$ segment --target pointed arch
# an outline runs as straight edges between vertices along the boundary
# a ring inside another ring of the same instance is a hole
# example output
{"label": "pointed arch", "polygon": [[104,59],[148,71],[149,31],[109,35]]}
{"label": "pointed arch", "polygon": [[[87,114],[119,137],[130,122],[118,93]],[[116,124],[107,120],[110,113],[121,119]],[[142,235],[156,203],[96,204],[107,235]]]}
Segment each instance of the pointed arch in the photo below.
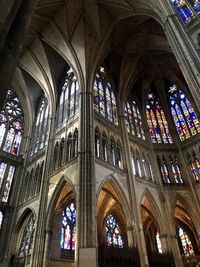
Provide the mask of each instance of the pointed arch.
{"label": "pointed arch", "polygon": [[97,196],[97,204],[98,228],[98,232],[99,242],[106,242],[105,229],[105,220],[109,214],[112,214],[115,218],[119,224],[121,231],[123,242],[124,245],[127,246],[127,225],[131,225],[132,222],[130,216],[130,212],[128,202],[121,186],[113,175],[108,175],[102,182],[98,189]]}

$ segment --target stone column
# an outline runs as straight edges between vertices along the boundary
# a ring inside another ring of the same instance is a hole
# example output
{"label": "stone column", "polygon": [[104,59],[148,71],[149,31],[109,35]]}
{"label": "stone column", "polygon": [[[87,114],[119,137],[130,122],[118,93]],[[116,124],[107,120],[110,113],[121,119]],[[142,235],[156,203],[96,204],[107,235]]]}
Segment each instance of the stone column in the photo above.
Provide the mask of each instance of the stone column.
{"label": "stone column", "polygon": [[[138,249],[140,257],[140,263],[142,267],[149,267],[147,252],[145,243],[145,239],[143,229],[141,218],[141,214],[140,209],[137,198],[136,191],[137,186],[136,185],[135,177],[133,173],[130,154],[131,155],[129,142],[128,131],[124,130],[122,132],[122,139],[124,150],[124,155],[126,166],[125,166],[127,170],[127,181],[129,192],[130,203],[131,211],[131,217],[134,222],[132,226],[134,230],[134,235],[136,239],[136,245]],[[120,105],[120,111],[121,117],[120,115],[121,128],[126,129],[126,126],[124,114],[124,107]]]}
{"label": "stone column", "polygon": [[48,143],[45,156],[45,160],[43,172],[42,177],[40,193],[38,202],[39,204],[38,212],[36,220],[36,229],[35,233],[33,249],[32,260],[31,266],[34,267],[39,267],[44,266],[44,257],[46,256],[45,251],[45,238],[47,238],[46,232],[47,216],[47,211],[48,213],[47,206],[48,201],[49,179],[49,175],[51,164],[51,158],[53,154],[54,148],[54,134],[55,122],[55,118],[50,118],[50,122],[49,123],[50,127],[48,139]]}
{"label": "stone column", "polygon": [[191,93],[198,108],[200,105],[200,59],[198,53],[190,36],[184,29],[182,25],[175,14],[167,16],[164,26],[164,30],[167,37],[172,48],[180,68],[186,80]]}
{"label": "stone column", "polygon": [[11,82],[13,75],[21,54],[25,41],[31,22],[34,11],[38,0],[25,0],[27,1],[22,1],[22,3],[17,14],[15,19],[12,24],[7,35],[6,40],[3,47],[0,51],[0,86],[1,90],[0,105],[0,110],[2,109],[7,90]]}
{"label": "stone column", "polygon": [[80,119],[79,133],[81,142],[79,142],[78,160],[79,172],[79,187],[77,199],[77,240],[76,263],[76,267],[94,267],[98,265],[97,260],[97,240],[96,204],[95,181],[95,168],[94,145],[94,140],[93,117],[93,105],[92,92],[87,88],[80,93],[80,98],[79,121]]}

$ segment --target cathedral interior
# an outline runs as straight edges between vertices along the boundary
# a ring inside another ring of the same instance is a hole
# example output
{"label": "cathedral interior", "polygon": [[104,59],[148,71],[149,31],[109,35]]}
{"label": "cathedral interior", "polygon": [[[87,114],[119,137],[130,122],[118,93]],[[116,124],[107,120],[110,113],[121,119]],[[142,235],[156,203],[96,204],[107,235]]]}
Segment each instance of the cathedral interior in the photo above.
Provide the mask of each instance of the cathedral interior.
{"label": "cathedral interior", "polygon": [[188,267],[200,267],[200,0],[10,0],[1,0],[0,5],[0,189],[0,267],[7,267]]}

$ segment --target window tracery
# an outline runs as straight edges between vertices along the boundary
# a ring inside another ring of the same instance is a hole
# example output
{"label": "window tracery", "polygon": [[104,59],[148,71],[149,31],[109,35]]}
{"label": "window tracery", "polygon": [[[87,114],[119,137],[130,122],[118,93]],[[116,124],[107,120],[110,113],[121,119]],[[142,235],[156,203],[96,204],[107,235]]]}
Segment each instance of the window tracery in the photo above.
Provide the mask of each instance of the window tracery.
{"label": "window tracery", "polygon": [[147,122],[149,129],[151,137],[153,143],[168,143],[172,144],[173,142],[171,135],[169,131],[168,124],[163,110],[159,99],[153,92],[149,92],[147,101],[146,110]]}
{"label": "window tracery", "polygon": [[97,72],[95,77],[93,91],[94,95],[93,99],[94,109],[99,115],[107,119],[116,125],[118,125],[118,117],[117,108],[116,97],[115,95],[108,76],[103,67],[100,67]]}
{"label": "window tracery", "polygon": [[57,124],[58,126],[62,125],[65,121],[67,121],[77,114],[79,109],[79,100],[80,92],[78,82],[76,76],[71,68],[70,69],[66,71],[66,76],[64,80],[64,82],[62,86],[61,92],[58,109]]}
{"label": "window tracery", "polygon": [[61,249],[66,250],[70,251],[68,252],[73,252],[75,249],[76,231],[76,207],[74,202],[72,202],[67,205],[67,207],[63,210],[62,217],[62,221],[61,238],[60,245]]}
{"label": "window tracery", "polygon": [[134,100],[130,100],[126,102],[125,111],[125,118],[128,132],[129,132],[132,134],[137,136],[137,137],[142,139],[145,140],[145,137],[142,122],[141,115],[139,109]]}
{"label": "window tracery", "polygon": [[111,246],[121,248],[123,248],[124,244],[121,234],[121,231],[118,223],[116,217],[112,214],[110,214],[106,217],[105,222],[106,239],[106,243],[108,247]]}
{"label": "window tracery", "polygon": [[183,141],[198,133],[200,133],[200,124],[196,114],[190,102],[184,93],[179,89],[178,89],[176,85],[172,85],[174,86],[171,86],[168,92],[169,99],[171,112],[177,131],[179,135],[180,140]]}
{"label": "window tracery", "polygon": [[13,89],[9,87],[9,89],[6,96],[5,103],[3,109],[0,113],[0,146],[4,151],[12,154],[17,155],[19,154],[22,137],[23,131],[23,114],[21,106],[19,100],[16,95]]}

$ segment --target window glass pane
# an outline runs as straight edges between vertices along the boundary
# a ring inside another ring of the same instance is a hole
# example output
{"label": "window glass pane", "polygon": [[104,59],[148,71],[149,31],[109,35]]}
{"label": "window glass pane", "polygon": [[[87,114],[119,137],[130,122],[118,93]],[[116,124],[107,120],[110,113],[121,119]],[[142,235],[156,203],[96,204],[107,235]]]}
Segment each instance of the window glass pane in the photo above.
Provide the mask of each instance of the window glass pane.
{"label": "window glass pane", "polygon": [[112,246],[116,247],[123,248],[123,242],[121,234],[120,228],[114,215],[111,214],[107,216],[105,220],[106,236],[106,242],[107,246]]}
{"label": "window glass pane", "polygon": [[6,182],[3,193],[2,202],[6,203],[8,200],[9,195],[11,187],[14,174],[15,168],[16,167],[10,166]]}

